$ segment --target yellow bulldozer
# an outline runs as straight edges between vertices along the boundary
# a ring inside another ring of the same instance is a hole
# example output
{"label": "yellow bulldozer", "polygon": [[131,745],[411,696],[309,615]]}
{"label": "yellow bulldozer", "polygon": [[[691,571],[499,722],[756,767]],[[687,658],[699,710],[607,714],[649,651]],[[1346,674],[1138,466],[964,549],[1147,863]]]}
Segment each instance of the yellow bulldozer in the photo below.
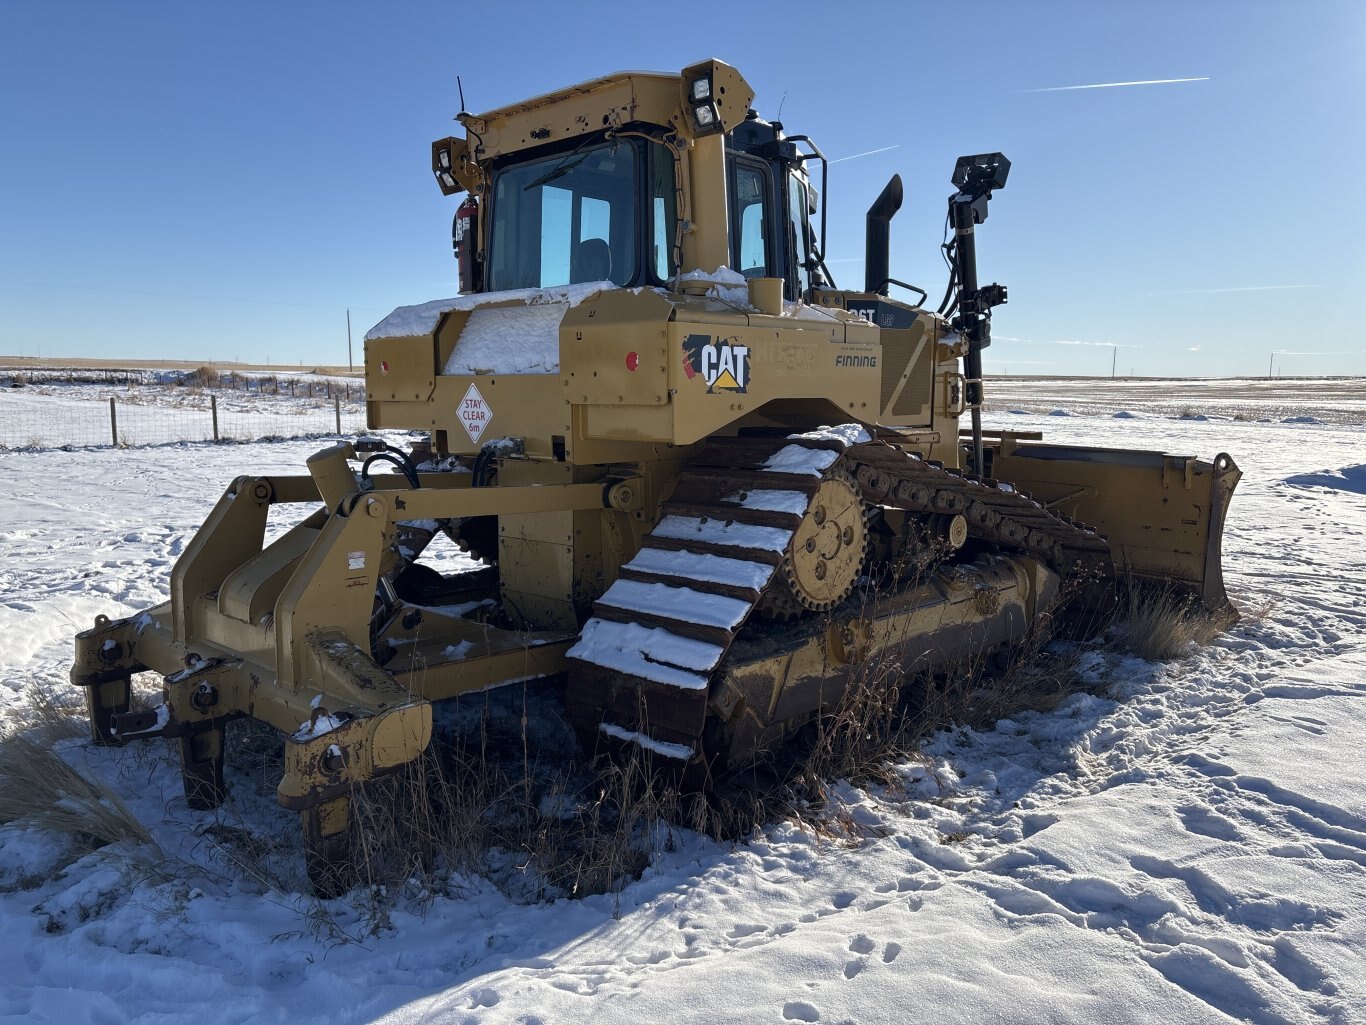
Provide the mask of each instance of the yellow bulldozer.
{"label": "yellow bulldozer", "polygon": [[[301,814],[310,879],[320,894],[347,886],[348,826],[356,789],[419,758],[432,738],[432,702],[542,677],[563,681],[565,710],[588,755],[633,753],[700,789],[756,761],[839,702],[850,680],[874,662],[910,677],[963,665],[1061,628],[1096,629],[1123,579],[1181,591],[1214,615],[1232,617],[1221,578],[1221,527],[1239,472],[1231,459],[1046,444],[1039,436],[982,429],[982,352],[1005,287],[977,283],[975,233],[1011,166],[999,152],[960,158],[952,176],[949,289],[941,306],[889,275],[889,223],[903,196],[896,176],[869,209],[864,287],[838,289],[824,259],[826,159],[812,141],[754,113],[750,84],[730,65],[710,59],[673,74],[618,73],[478,115],[459,113],[465,134],[432,144],[432,171],[444,195],[464,194],[452,226],[461,296],[397,310],[366,335],[367,436],[318,451],[302,475],[236,478],[173,568],[169,601],[125,619],[103,617],[77,637],[72,682],[86,689],[93,740],[104,745],[157,735],[178,738],[189,805],[209,809],[224,800],[224,727],[248,716],[284,732],[285,767],[277,798]],[[439,533],[480,559],[480,571],[444,574],[421,558]],[[165,677],[162,704],[130,711],[130,677],[146,670]],[[271,506],[301,505],[298,523],[266,544]],[[405,451],[386,442],[382,431],[422,432],[427,441]]]}

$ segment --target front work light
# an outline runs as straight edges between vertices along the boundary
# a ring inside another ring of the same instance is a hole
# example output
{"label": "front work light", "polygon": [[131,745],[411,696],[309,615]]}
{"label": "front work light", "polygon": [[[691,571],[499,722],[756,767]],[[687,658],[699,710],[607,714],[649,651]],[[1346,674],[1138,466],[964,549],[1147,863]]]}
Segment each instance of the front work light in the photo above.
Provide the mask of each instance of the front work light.
{"label": "front work light", "polygon": [[438,158],[441,168],[449,170],[451,166],[451,162],[450,155],[448,150],[443,149],[439,151]]}
{"label": "front work light", "polygon": [[1004,188],[1011,164],[1000,152],[959,157],[952,178],[952,183],[962,191],[978,193]]}
{"label": "front work light", "polygon": [[695,104],[711,99],[711,78],[703,76],[693,81],[691,89],[691,97]]}
{"label": "front work light", "polygon": [[699,127],[708,128],[712,126],[717,120],[717,113],[713,104],[707,103],[702,105],[695,107],[694,112]]}

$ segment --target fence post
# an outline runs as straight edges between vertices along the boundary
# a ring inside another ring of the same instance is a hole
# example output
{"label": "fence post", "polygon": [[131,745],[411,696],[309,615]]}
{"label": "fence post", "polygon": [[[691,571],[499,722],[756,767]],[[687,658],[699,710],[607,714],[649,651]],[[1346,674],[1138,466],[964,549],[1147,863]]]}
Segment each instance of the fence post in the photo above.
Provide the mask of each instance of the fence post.
{"label": "fence post", "polygon": [[109,402],[112,444],[116,448],[119,443],[117,423],[116,402],[115,396],[110,395]]}
{"label": "fence post", "polygon": [[336,425],[336,431],[338,435],[341,435],[341,422],[340,401],[340,397],[336,396],[334,399],[334,406]]}
{"label": "fence post", "polygon": [[213,439],[216,443],[220,440],[218,414],[216,396],[211,394],[211,408],[213,431]]}

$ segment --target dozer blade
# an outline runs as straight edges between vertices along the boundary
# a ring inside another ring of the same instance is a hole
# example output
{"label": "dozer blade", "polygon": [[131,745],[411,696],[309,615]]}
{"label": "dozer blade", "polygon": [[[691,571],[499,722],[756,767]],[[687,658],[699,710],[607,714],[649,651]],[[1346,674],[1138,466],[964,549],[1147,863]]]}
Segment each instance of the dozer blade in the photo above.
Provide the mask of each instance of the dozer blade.
{"label": "dozer blade", "polygon": [[1229,501],[1242,474],[1229,455],[1221,453],[1211,462],[1150,451],[1017,443],[1007,436],[995,454],[992,473],[1062,514],[1084,521],[1109,537],[1116,569],[1142,583],[1190,595],[1209,613],[1230,622],[1238,617],[1225,592],[1222,574],[1222,534]]}

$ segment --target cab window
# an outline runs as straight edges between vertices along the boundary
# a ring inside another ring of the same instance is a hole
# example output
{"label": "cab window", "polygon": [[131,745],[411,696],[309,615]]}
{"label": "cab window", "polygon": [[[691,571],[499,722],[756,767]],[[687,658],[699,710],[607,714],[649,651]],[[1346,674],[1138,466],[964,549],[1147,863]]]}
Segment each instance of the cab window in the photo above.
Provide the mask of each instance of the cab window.
{"label": "cab window", "polygon": [[807,265],[807,258],[811,251],[811,239],[808,220],[808,198],[805,183],[794,174],[788,178],[789,190],[788,245],[793,278],[796,283],[797,294],[791,298],[800,298],[806,294],[810,286],[810,272]]}
{"label": "cab window", "polygon": [[649,151],[650,185],[649,193],[650,247],[647,263],[655,280],[660,283],[666,282],[677,274],[675,243],[677,238],[677,193],[673,153],[664,146],[650,146]]}
{"label": "cab window", "polygon": [[747,278],[771,276],[767,227],[773,222],[771,191],[767,169],[763,164],[737,160],[734,169],[731,211],[732,226],[731,239],[731,255],[734,268]]}
{"label": "cab window", "polygon": [[633,281],[637,273],[636,150],[633,145],[609,144],[507,167],[495,177],[489,257],[489,290],[538,288],[605,279],[622,286]]}

